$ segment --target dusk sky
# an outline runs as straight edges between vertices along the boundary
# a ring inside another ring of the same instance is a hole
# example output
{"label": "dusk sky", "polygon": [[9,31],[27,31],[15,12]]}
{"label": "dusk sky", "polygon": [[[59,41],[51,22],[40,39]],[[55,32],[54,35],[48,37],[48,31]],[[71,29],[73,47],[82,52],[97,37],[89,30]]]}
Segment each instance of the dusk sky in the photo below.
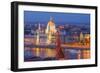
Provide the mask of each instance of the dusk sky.
{"label": "dusk sky", "polygon": [[64,13],[50,12],[43,12],[29,11],[24,11],[24,21],[27,22],[48,22],[50,20],[50,16],[51,18],[52,16],[55,23],[60,23],[58,22],[63,23],[79,23],[86,24],[90,24],[90,14],[86,14],[72,13]]}

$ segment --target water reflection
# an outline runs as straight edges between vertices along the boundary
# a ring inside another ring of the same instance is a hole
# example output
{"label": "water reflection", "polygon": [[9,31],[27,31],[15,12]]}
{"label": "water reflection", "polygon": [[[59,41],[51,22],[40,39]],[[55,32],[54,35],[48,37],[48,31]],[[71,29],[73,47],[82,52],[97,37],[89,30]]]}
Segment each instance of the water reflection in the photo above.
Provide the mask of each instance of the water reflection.
{"label": "water reflection", "polygon": [[[56,49],[46,48],[31,48],[25,47],[24,54],[24,61],[42,61],[53,60],[57,60],[56,55]],[[80,50],[74,49],[76,50],[71,49],[73,50],[69,49],[63,49],[64,57],[65,60],[76,59],[89,59],[90,57],[90,50]]]}

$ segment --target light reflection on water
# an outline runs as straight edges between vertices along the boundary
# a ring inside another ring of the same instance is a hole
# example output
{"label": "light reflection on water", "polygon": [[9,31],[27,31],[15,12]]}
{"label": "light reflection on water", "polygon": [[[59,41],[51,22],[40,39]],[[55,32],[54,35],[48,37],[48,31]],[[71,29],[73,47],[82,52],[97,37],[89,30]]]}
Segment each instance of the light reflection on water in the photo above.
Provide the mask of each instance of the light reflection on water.
{"label": "light reflection on water", "polygon": [[[56,60],[56,50],[55,49],[47,48],[25,48],[24,53],[24,61],[39,61],[52,60]],[[78,50],[64,49],[63,48],[64,58],[65,60],[70,59],[78,59],[78,57],[77,57],[79,53],[79,51]],[[79,59],[90,58],[90,50],[86,50],[80,53],[84,55],[85,56],[83,56]],[[85,52],[85,54],[82,53]]]}

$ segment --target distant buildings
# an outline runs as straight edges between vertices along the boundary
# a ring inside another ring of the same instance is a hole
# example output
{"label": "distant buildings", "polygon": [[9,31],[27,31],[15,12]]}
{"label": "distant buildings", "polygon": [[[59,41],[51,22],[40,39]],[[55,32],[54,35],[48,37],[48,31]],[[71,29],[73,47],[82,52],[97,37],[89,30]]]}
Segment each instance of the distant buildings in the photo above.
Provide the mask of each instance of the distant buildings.
{"label": "distant buildings", "polygon": [[[33,56],[32,55],[37,58],[37,57],[39,58],[43,57],[41,58],[48,58],[48,59],[52,57],[54,58],[56,56],[57,50],[59,47],[61,51],[62,50],[61,46],[64,45],[68,45],[69,43],[72,47],[73,42],[75,47],[76,45],[76,44],[80,46],[80,45],[84,45],[83,46],[87,44],[89,45],[90,43],[90,34],[86,32],[88,32],[89,31],[85,31],[83,32],[80,28],[80,27],[75,26],[75,27],[72,25],[63,25],[59,24],[61,25],[55,24],[56,23],[52,20],[54,19],[51,17],[47,24],[43,24],[43,27],[42,24],[38,23],[40,24],[37,24],[33,25],[35,24],[31,25],[33,24],[28,25],[30,26],[26,25],[24,31],[25,29],[24,34],[25,34],[24,37],[25,37],[24,42],[25,45],[30,45],[34,46],[35,44],[35,46],[42,45],[55,45],[56,47],[54,49],[48,48],[29,48],[31,49],[32,49],[31,55],[29,53],[30,51],[28,46],[28,49],[26,46],[25,48],[25,52],[27,52],[25,56],[27,55],[29,56]],[[77,50],[77,48],[76,48],[72,50],[77,51],[79,52],[76,52],[76,54],[77,58],[78,59],[85,58],[83,59],[88,58],[90,58],[90,50]],[[71,50],[67,51],[67,54],[65,50],[65,52],[67,55],[67,56],[71,54],[72,59],[73,58],[76,58],[76,57],[74,57]],[[59,30],[59,34],[57,37],[56,33],[57,35],[58,28]],[[57,39],[59,36],[59,41],[58,41],[57,40]],[[58,44],[58,48],[57,46],[57,43],[58,42],[59,42]],[[70,55],[69,58],[67,59],[70,59]],[[61,53],[61,52],[62,51],[58,52]],[[82,28],[84,28],[83,26]],[[60,47],[59,45],[60,43]],[[66,49],[68,49],[67,47]],[[62,52],[63,54],[63,51]],[[74,53],[75,55],[75,52]]]}

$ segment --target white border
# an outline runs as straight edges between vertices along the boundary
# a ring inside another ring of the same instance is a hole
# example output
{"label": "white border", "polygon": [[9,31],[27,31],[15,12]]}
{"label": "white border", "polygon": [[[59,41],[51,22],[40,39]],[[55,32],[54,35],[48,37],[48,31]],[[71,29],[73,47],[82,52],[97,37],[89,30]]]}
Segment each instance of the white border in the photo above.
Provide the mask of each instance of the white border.
{"label": "white border", "polygon": [[[95,11],[91,9],[87,9],[71,8],[66,8],[54,7],[38,6],[29,6],[19,5],[18,10],[19,8],[18,13],[18,22],[19,20],[18,24],[19,28],[18,26],[18,34],[19,32],[18,38],[18,42],[19,40],[18,45],[19,45],[18,48],[18,61],[19,59],[18,64],[18,68],[29,68],[44,67],[59,66],[63,66],[67,65],[65,66],[78,65],[91,64],[95,64]],[[33,62],[24,62],[24,56],[23,58],[24,54],[24,43],[23,45],[24,41],[24,37],[23,39],[24,33],[24,10],[35,11],[39,11],[54,12],[59,12],[68,13],[66,12],[73,13],[71,12],[76,13],[84,13],[88,14],[86,13],[90,14],[91,20],[90,18],[91,28],[91,59],[87,59],[81,60],[82,59],[78,60],[70,60],[54,61],[49,61]]]}

